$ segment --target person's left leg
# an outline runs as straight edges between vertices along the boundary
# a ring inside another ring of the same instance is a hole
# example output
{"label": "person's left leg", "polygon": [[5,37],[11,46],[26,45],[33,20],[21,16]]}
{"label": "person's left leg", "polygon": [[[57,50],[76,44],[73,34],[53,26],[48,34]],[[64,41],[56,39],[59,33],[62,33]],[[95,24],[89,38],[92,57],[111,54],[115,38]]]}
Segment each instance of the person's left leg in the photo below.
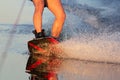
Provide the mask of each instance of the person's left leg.
{"label": "person's left leg", "polygon": [[66,16],[66,15],[62,6],[61,1],[62,0],[46,0],[47,2],[47,6],[50,11],[55,15],[55,19],[52,27],[52,29],[51,33],[52,31],[51,36],[57,38],[58,38],[62,30],[63,26]]}

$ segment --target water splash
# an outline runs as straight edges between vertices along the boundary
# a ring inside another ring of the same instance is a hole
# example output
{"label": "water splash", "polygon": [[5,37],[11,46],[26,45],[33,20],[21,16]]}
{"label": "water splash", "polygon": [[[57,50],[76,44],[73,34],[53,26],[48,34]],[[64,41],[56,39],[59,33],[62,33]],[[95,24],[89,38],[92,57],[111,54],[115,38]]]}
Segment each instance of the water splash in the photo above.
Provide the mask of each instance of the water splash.
{"label": "water splash", "polygon": [[120,41],[120,33],[107,34],[105,33],[103,34],[102,34],[98,36],[93,36],[95,35],[91,36],[85,36],[78,38],[79,37],[74,37],[70,39],[63,42],[62,41],[62,46],[63,46],[65,50],[67,55],[70,57],[78,58],[84,60],[102,61],[103,63],[103,61],[106,62],[115,62],[120,63],[120,59],[119,54],[120,56],[119,52],[120,54],[120,47],[119,49],[120,44],[119,39]]}
{"label": "water splash", "polygon": [[[85,1],[81,2],[80,0],[75,0],[73,3],[72,0],[69,4],[68,0],[66,0],[62,3],[64,3],[64,7],[66,11],[67,15],[67,19],[63,30],[62,37],[64,40],[61,45],[65,48],[66,53],[69,57],[73,57],[86,60],[100,61],[107,62],[116,62],[120,63],[120,59],[119,55],[120,51],[119,45],[120,47],[120,33],[119,22],[120,20],[118,19],[119,17],[117,9],[115,3],[120,1],[116,1],[110,0],[114,3],[112,3],[108,1],[101,1],[95,0],[96,6],[91,6],[91,3],[87,2],[87,4],[81,4]],[[107,5],[105,4],[109,3],[112,5]],[[115,14],[113,16],[113,13],[117,13]],[[113,9],[114,6],[114,11]],[[110,12],[111,14],[108,13]],[[110,14],[108,15],[105,14]],[[86,3],[87,0],[85,2]],[[74,4],[71,4],[72,3]],[[100,6],[97,6],[98,5]]]}
{"label": "water splash", "polygon": [[[61,79],[64,80],[98,80],[119,80],[120,70],[120,65],[117,64],[118,63],[120,64],[120,47],[119,49],[120,43],[120,32],[110,33],[106,33],[106,32],[98,35],[94,34],[90,35],[88,34],[84,34],[78,35],[81,37],[76,36],[71,38],[64,41],[60,44],[64,49],[66,56],[66,57],[70,58],[79,59],[78,61],[74,60],[66,60],[61,67],[59,74]],[[85,61],[80,61],[83,60]],[[89,62],[92,61],[94,62]],[[108,64],[109,63],[111,64]]]}

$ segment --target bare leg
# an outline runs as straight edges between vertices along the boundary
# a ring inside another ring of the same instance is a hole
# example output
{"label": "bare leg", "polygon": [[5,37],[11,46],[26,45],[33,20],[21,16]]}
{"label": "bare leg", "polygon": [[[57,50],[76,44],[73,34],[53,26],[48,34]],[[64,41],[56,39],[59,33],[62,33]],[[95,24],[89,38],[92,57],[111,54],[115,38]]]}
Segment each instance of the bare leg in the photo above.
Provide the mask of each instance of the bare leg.
{"label": "bare leg", "polygon": [[62,30],[63,26],[66,16],[66,15],[62,6],[61,1],[62,0],[47,0],[47,2],[48,6],[47,4],[49,10],[55,15],[55,19],[52,27],[52,32],[51,30],[52,34],[51,35],[56,38],[59,37],[60,34]]}
{"label": "bare leg", "polygon": [[44,8],[44,0],[33,0],[33,3],[35,7],[35,9],[33,17],[33,21],[35,29],[37,33],[41,32],[42,26],[42,16]]}

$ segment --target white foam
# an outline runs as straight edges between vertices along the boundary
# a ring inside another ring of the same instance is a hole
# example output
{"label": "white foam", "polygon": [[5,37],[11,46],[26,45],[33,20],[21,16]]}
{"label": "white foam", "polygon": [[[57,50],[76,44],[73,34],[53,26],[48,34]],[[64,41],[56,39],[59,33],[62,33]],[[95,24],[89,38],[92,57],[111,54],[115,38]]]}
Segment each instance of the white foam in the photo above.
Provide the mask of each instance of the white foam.
{"label": "white foam", "polygon": [[78,38],[76,37],[77,38],[72,38],[66,41],[65,41],[61,44],[64,48],[66,53],[68,56],[69,57],[78,58],[84,60],[102,61],[109,62],[116,62],[120,63],[120,49],[119,45],[120,47],[120,41],[119,43],[120,39],[120,33],[114,33],[109,35],[107,34],[103,34],[96,37],[92,39],[92,37],[90,36]]}

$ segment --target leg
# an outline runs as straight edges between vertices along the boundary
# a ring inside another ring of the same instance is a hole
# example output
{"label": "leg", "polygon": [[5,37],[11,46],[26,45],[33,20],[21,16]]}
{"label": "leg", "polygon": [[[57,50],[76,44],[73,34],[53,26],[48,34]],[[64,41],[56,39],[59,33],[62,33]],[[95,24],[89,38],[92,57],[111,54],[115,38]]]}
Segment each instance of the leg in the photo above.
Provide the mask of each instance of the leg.
{"label": "leg", "polygon": [[60,34],[62,30],[63,26],[66,16],[66,15],[62,6],[61,1],[62,0],[47,0],[47,5],[49,10],[55,15],[55,19],[52,27],[52,32],[51,30],[52,34],[51,35],[56,38],[59,37]]}
{"label": "leg", "polygon": [[33,3],[35,7],[35,9],[33,17],[33,21],[35,29],[37,33],[41,32],[42,28],[42,16],[44,8],[44,0],[33,0]]}

